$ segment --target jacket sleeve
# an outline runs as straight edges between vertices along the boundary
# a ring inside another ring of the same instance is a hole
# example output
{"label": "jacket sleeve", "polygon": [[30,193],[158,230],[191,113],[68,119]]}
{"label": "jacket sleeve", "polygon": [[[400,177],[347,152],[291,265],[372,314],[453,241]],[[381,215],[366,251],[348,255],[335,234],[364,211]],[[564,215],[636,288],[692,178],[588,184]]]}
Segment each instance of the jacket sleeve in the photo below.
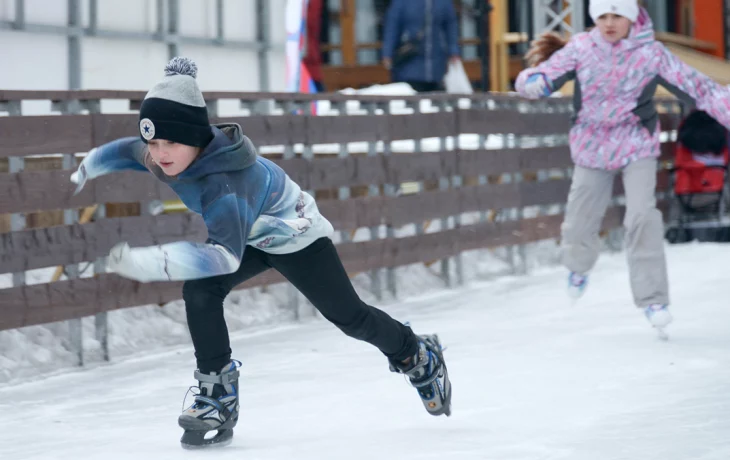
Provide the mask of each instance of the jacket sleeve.
{"label": "jacket sleeve", "polygon": [[144,161],[146,146],[142,140],[137,137],[129,137],[116,140],[93,149],[92,149],[79,166],[78,170],[72,174],[71,180],[77,184],[76,194],[81,190],[88,179],[93,179],[103,175],[118,171],[127,170],[147,171]]}
{"label": "jacket sleeve", "polygon": [[658,71],[659,83],[681,99],[689,99],[695,103],[697,109],[705,111],[721,124],[730,130],[730,88],[717,83],[709,77],[683,62],[667,49],[663,44],[657,43],[661,54]]}
{"label": "jacket sleeve", "polygon": [[169,279],[174,280],[196,279],[233,273],[239,268],[253,220],[251,209],[244,199],[240,199],[234,194],[228,194],[220,197],[203,209],[203,218],[208,231],[208,240],[203,244],[185,242],[168,244],[162,247],[168,252],[167,262]]}
{"label": "jacket sleeve", "polygon": [[578,61],[578,54],[575,39],[571,39],[563,48],[555,52],[550,58],[533,68],[529,68],[520,72],[516,80],[515,87],[517,91],[524,96],[524,88],[527,80],[532,74],[543,73],[550,83],[550,87],[553,92],[563,86],[566,82],[575,78],[575,72]]}
{"label": "jacket sleeve", "polygon": [[386,13],[382,52],[382,58],[392,58],[399,40],[401,33],[401,16],[402,0],[393,0],[390,5]]}
{"label": "jacket sleeve", "polygon": [[449,0],[446,7],[447,14],[445,28],[446,26],[446,35],[449,53],[449,57],[459,56],[460,52],[458,40],[458,22],[456,13],[452,2]]}
{"label": "jacket sleeve", "polygon": [[99,147],[92,149],[81,163],[85,167],[88,178],[92,179],[115,171],[130,170],[146,171],[148,169],[144,165],[145,145],[143,141],[136,137],[128,137],[119,139],[103,145]]}
{"label": "jacket sleeve", "polygon": [[[203,210],[203,218],[208,229],[208,238],[205,243],[185,242],[177,242],[154,246],[119,250],[119,260],[110,260],[110,268],[122,276],[142,282],[161,281],[180,281],[205,278],[233,273],[240,267],[246,242],[253,222],[253,215],[245,201],[230,193],[217,199]],[[113,248],[111,258],[116,256]]]}

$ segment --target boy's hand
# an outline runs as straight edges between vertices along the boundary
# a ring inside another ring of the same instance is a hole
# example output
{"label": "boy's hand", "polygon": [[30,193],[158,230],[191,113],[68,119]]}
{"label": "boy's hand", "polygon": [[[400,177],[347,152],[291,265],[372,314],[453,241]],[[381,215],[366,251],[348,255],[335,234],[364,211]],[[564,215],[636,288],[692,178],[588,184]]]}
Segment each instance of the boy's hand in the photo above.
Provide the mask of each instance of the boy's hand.
{"label": "boy's hand", "polygon": [[70,180],[72,183],[77,184],[77,186],[74,192],[74,196],[78,194],[83,188],[87,180],[87,175],[85,167],[82,162],[77,171],[71,174]]}
{"label": "boy's hand", "polygon": [[536,99],[549,96],[552,92],[551,86],[546,76],[542,73],[536,73],[529,76],[524,86],[524,95],[531,99]]}
{"label": "boy's hand", "polygon": [[[160,267],[160,258],[164,259],[164,252],[158,247],[160,246],[141,249],[133,251],[127,242],[117,243],[111,250],[108,259],[108,268],[114,272],[126,278],[142,282],[146,282],[152,279],[156,279],[159,275],[157,268]],[[159,251],[159,255],[155,253]]]}

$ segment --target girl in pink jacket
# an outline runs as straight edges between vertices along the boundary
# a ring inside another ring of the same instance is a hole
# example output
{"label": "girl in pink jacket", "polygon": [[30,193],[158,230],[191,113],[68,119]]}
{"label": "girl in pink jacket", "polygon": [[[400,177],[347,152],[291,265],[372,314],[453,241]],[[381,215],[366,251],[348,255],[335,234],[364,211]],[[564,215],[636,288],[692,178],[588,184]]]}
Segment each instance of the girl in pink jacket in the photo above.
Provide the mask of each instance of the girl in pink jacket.
{"label": "girl in pink jacket", "polygon": [[586,287],[588,273],[595,265],[599,252],[599,229],[612,194],[614,175],[622,173],[626,198],[625,228],[630,281],[635,304],[643,310],[652,325],[665,337],[663,330],[672,320],[668,310],[669,296],[663,237],[663,221],[655,199],[657,160],[660,154],[660,129],[653,98],[657,85],[661,85],[712,116],[726,127],[730,126],[730,91],[679,60],[654,38],[653,25],[646,10],[639,7],[636,0],[591,0],[589,12],[597,26],[592,31],[577,34],[543,62],[520,73],[516,82],[517,92],[528,98],[546,97],[569,80],[575,79],[574,118],[569,137],[571,153],[575,166],[562,228],[562,261],[569,270],[569,292],[578,298]]}

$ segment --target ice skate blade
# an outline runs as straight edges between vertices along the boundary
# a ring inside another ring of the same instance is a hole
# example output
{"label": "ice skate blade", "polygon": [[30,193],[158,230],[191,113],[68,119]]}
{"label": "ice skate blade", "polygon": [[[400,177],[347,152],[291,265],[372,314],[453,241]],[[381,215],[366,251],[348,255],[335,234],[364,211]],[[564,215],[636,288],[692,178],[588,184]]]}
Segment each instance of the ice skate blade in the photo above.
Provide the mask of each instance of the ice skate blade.
{"label": "ice skate blade", "polygon": [[440,409],[435,411],[427,410],[428,413],[433,416],[439,416],[444,415],[448,417],[452,416],[451,415],[451,406],[449,402],[449,405],[445,406]]}
{"label": "ice skate blade", "polygon": [[654,313],[649,320],[650,322],[655,328],[662,329],[668,326],[673,322],[673,318],[669,312],[665,310],[661,310]]}
{"label": "ice skate blade", "polygon": [[437,416],[446,415],[447,417],[451,417],[451,403],[452,387],[451,382],[448,378],[448,374],[446,372],[446,377],[448,384],[448,390],[445,399],[440,408],[430,409],[429,404],[424,401],[425,406],[428,413],[433,416]]}
{"label": "ice skate blade", "polygon": [[232,441],[233,433],[233,429],[225,429],[217,431],[216,435],[209,439],[205,439],[206,431],[186,431],[183,435],[180,440],[182,448],[188,450],[194,450],[210,448],[218,448],[228,446]]}
{"label": "ice skate blade", "polygon": [[669,335],[661,328],[656,328],[658,338],[662,341],[668,341],[669,339]]}
{"label": "ice skate blade", "polygon": [[568,290],[567,294],[572,303],[574,304],[578,302],[578,300],[582,298],[584,294],[584,290],[581,289],[576,287],[569,287]]}

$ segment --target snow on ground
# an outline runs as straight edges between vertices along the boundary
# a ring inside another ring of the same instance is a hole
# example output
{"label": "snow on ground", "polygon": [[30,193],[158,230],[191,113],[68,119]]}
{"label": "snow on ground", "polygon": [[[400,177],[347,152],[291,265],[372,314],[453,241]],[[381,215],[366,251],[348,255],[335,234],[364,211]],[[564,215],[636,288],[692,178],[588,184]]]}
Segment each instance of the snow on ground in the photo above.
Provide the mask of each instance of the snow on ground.
{"label": "snow on ground", "polygon": [[[75,366],[76,358],[70,348],[68,322],[61,322],[0,331],[0,384],[62,372]],[[150,305],[113,311],[109,313],[109,346],[112,360],[161,350],[190,343],[183,302],[179,299],[162,307]],[[233,292],[225,301],[226,320],[231,331],[242,331],[295,321],[295,312],[288,307],[288,285],[280,284],[262,288],[256,288]],[[443,289],[446,285],[441,277],[440,263],[430,266],[416,264],[396,269],[398,298],[403,299],[410,296]],[[465,277],[468,281],[510,271],[504,250],[488,251],[471,251],[464,255]],[[95,366],[101,359],[101,344],[95,337],[95,325],[93,316],[83,319],[85,357],[88,365]],[[362,298],[372,304],[391,304],[398,301],[385,292],[381,303],[375,298],[368,273],[353,277],[353,282]],[[533,245],[529,255],[532,266],[555,263],[555,243],[548,241]],[[54,269],[29,271],[28,284],[47,282]],[[300,296],[303,313],[309,312],[306,299]],[[381,273],[382,285],[385,286],[385,273]],[[0,276],[0,283],[10,281]]]}
{"label": "snow on ground", "polygon": [[454,413],[451,418],[427,416],[413,390],[399,376],[388,372],[384,358],[369,345],[349,339],[321,319],[250,333],[236,333],[233,342],[234,355],[242,361],[242,414],[232,445],[215,451],[184,452],[180,447],[176,419],[193,370],[192,351],[188,345],[49,378],[0,387],[0,458],[25,459],[243,459],[392,459],[607,460],[611,459],[706,460],[730,459],[730,352],[730,307],[727,302],[727,245],[693,244],[667,248],[675,319],[669,343],[658,341],[640,312],[631,305],[624,254],[602,254],[585,297],[575,306],[565,298],[565,271],[556,267],[537,268],[527,276],[508,276],[478,281],[456,290],[438,290],[385,307],[389,313],[422,332],[438,332],[447,347],[446,356],[454,384]]}

